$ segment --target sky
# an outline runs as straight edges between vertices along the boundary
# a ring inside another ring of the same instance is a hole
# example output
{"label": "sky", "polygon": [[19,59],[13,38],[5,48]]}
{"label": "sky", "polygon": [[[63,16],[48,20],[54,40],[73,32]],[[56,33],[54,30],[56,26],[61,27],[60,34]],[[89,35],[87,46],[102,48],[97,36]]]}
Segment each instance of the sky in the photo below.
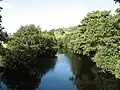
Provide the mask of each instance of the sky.
{"label": "sky", "polygon": [[4,8],[1,13],[3,18],[2,19],[3,22],[2,25],[3,26],[5,27],[5,31],[6,31],[9,33],[13,33],[17,31],[21,25],[25,25],[34,24],[37,26],[39,25],[42,29],[43,30],[49,30],[55,28],[65,27],[74,26],[80,24],[80,22],[86,15],[89,12],[97,10],[110,10],[114,11],[115,9],[119,7],[119,5],[112,1],[114,0],[5,0],[1,2],[0,1],[0,6],[2,6]]}

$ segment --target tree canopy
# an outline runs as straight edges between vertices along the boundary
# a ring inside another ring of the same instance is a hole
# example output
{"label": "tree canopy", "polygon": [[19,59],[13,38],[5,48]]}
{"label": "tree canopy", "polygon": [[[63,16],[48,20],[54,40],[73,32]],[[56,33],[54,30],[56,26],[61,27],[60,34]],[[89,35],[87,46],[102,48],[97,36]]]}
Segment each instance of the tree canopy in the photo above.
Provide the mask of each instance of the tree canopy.
{"label": "tree canopy", "polygon": [[[112,74],[115,74],[117,78],[120,78],[120,50],[120,8],[116,9],[114,16],[110,11],[103,10],[105,11],[97,11],[89,12],[84,18],[79,25],[73,27],[65,28],[52,29],[51,31],[47,31],[42,32],[40,27],[32,24],[31,25],[21,26],[17,32],[13,34],[8,42],[8,38],[8,34],[7,33],[2,31],[4,29],[3,28],[0,23],[0,42],[4,42],[7,41],[8,46],[6,50],[0,43],[0,54],[2,57],[4,66],[12,68],[12,67],[16,68],[23,67],[28,67],[32,64],[36,63],[35,59],[41,57],[54,57],[57,52],[56,46],[57,44],[59,48],[65,48],[75,54],[82,55],[86,55],[90,57],[95,63],[96,61],[97,66],[102,68],[105,70],[112,72]],[[120,3],[120,0],[113,0],[117,3],[117,2]],[[2,22],[1,20],[2,16],[0,14],[0,22]],[[3,7],[0,7],[0,12],[2,8]]]}
{"label": "tree canopy", "polygon": [[[8,36],[7,32],[6,32],[1,31],[5,28],[1,26],[2,18],[1,14],[0,16],[0,41],[7,41],[8,40]],[[1,11],[1,10],[4,8],[0,7],[0,13]]]}
{"label": "tree canopy", "polygon": [[53,36],[49,34],[45,34],[41,32],[41,28],[38,26],[37,28],[36,26],[31,24],[32,25],[21,26],[17,32],[13,34],[7,44],[8,44],[6,52],[3,56],[3,58],[2,62],[3,66],[16,69],[23,68],[28,68],[32,66],[30,65],[36,65],[34,64],[38,61],[36,61],[37,58],[46,57],[55,57],[56,51],[57,53],[56,48],[56,41],[54,37],[55,36]]}
{"label": "tree canopy", "polygon": [[[3,42],[9,41],[7,40],[9,39],[8,36],[7,32],[5,32],[3,31],[4,27],[3,28],[1,24],[2,22],[2,17],[0,13],[0,54],[0,55],[4,55],[6,50],[3,46],[2,43]],[[0,7],[0,11],[1,13],[1,10],[4,8]]]}
{"label": "tree canopy", "polygon": [[66,48],[70,51],[76,54],[80,55],[80,54],[89,56],[97,65],[105,70],[109,71],[116,75],[117,78],[120,78],[120,73],[117,71],[119,71],[120,63],[119,64],[120,60],[120,29],[119,25],[120,25],[119,19],[120,15],[119,13],[119,9],[120,8],[116,9],[116,14],[114,15],[112,15],[110,11],[94,11],[87,14],[87,15],[81,22],[78,26],[71,28],[67,29],[63,35],[61,33],[61,37],[58,38],[58,45],[61,46],[63,47],[61,48]]}

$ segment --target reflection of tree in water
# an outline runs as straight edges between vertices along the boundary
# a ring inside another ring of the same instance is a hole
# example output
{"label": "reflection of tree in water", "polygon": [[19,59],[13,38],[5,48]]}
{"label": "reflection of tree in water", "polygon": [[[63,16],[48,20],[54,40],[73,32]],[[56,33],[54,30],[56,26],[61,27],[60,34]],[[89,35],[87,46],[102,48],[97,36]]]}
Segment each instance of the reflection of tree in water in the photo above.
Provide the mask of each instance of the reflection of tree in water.
{"label": "reflection of tree in water", "polygon": [[95,80],[96,90],[120,90],[119,84],[120,84],[118,79],[115,78],[115,76],[108,72],[105,73],[99,70],[100,71],[97,71]]}
{"label": "reflection of tree in water", "polygon": [[49,58],[45,59],[43,58],[41,59],[40,59],[34,67],[32,66],[31,70],[27,71],[26,72],[26,73],[21,72],[23,71],[15,71],[11,69],[7,69],[3,72],[1,74],[1,78],[2,82],[6,84],[8,88],[8,89],[17,90],[35,90],[39,85],[41,81],[42,76],[48,72],[49,70],[54,68],[56,61],[55,59],[47,59]]}
{"label": "reflection of tree in water", "polygon": [[84,56],[78,57],[70,53],[68,53],[68,55],[71,59],[71,64],[72,70],[74,74],[73,81],[76,85],[76,86],[78,89],[79,90],[120,90],[119,85],[120,84],[119,82],[118,84],[119,80],[117,80],[114,76],[107,72],[104,73],[101,69],[97,68],[95,65],[88,57]]}

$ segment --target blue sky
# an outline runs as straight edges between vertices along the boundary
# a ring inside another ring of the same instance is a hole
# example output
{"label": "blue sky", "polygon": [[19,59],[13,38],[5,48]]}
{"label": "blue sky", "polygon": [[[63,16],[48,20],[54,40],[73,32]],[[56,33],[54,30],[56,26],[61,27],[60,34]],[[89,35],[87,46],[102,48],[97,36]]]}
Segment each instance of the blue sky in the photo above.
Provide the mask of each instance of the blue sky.
{"label": "blue sky", "polygon": [[110,10],[114,11],[115,9],[119,7],[119,5],[114,3],[113,0],[5,0],[2,2],[0,2],[0,6],[3,6],[4,8],[3,12],[2,10],[3,20],[3,26],[5,27],[5,31],[6,31],[9,33],[17,32],[16,31],[20,26],[21,25],[31,24],[40,25],[43,31],[44,30],[48,30],[53,28],[66,27],[77,25],[79,24],[81,20],[87,13],[88,12],[90,12],[94,10]]}

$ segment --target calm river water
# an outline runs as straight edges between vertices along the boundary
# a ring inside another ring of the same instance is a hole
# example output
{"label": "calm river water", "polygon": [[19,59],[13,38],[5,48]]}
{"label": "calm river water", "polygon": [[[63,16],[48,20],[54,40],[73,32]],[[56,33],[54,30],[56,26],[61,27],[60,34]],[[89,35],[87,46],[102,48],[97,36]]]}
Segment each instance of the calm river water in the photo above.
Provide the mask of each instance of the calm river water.
{"label": "calm river water", "polygon": [[30,73],[25,74],[13,71],[7,70],[1,74],[1,83],[0,90],[120,90],[119,85],[119,80],[115,79],[115,77],[109,73],[105,73],[101,70],[97,68],[96,67],[86,56],[78,57],[72,54],[56,54],[57,58],[53,60],[45,59],[43,61],[41,60],[40,64],[36,65],[36,68],[33,68]]}

